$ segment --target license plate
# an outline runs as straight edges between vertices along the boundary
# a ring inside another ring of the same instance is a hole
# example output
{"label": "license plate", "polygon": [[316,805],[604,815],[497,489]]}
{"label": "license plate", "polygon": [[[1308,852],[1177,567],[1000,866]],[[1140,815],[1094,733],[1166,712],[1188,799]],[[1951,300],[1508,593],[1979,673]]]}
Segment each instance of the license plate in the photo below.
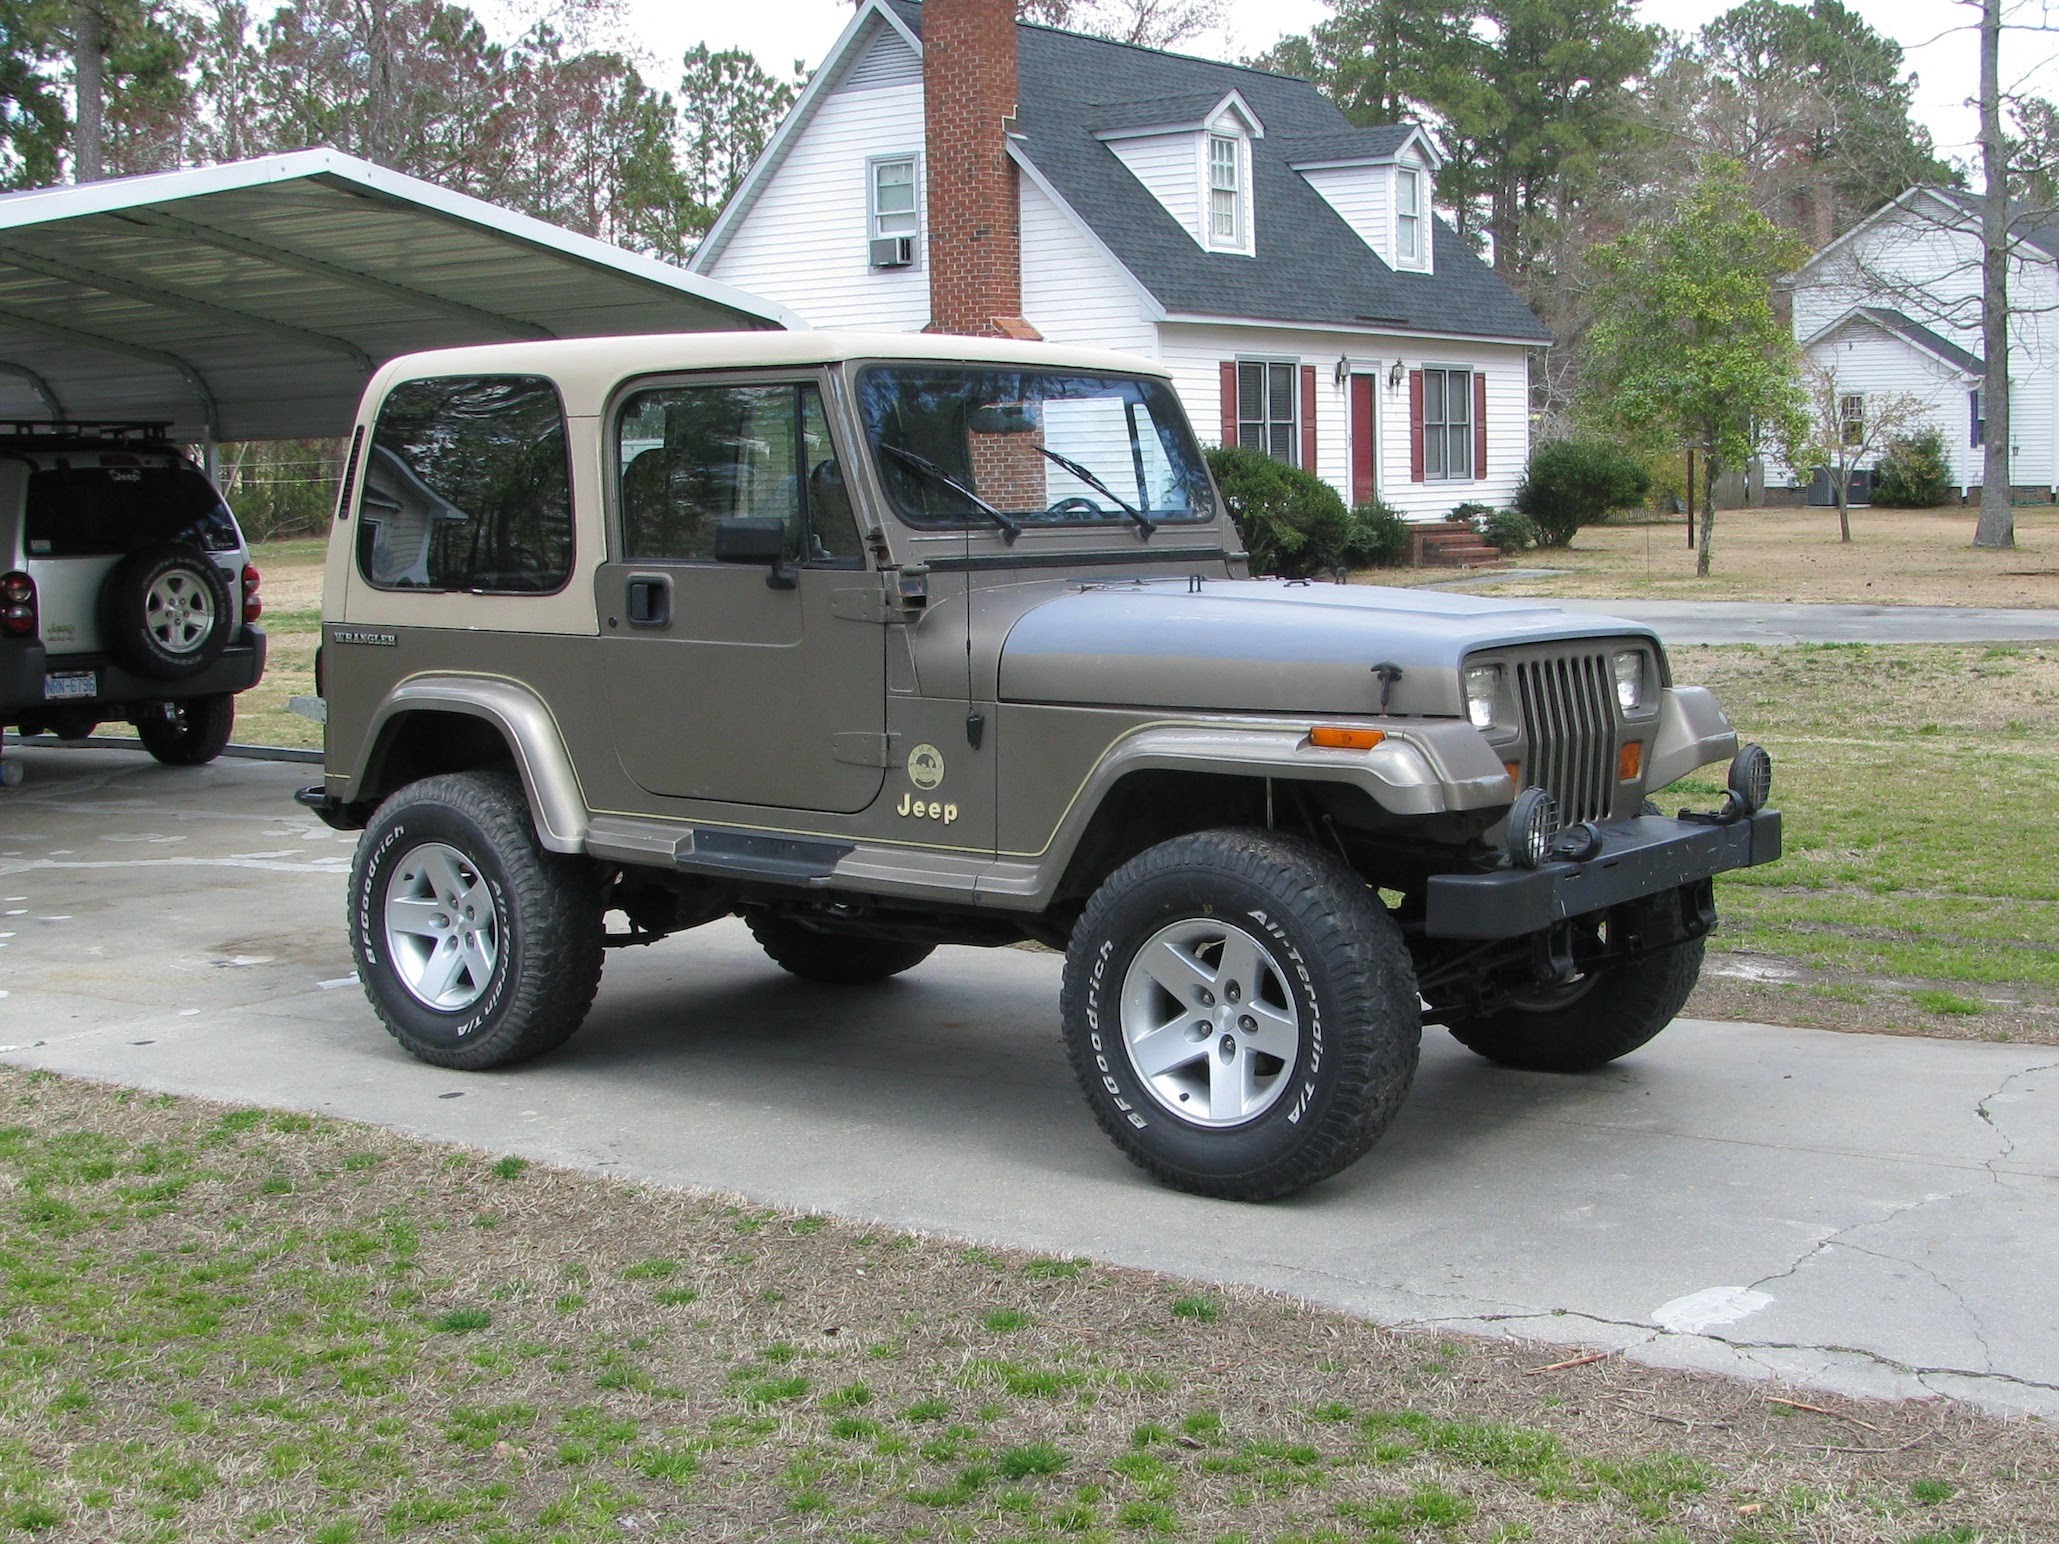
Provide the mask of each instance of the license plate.
{"label": "license plate", "polygon": [[45,701],[89,699],[97,695],[97,673],[88,671],[46,674],[44,682]]}

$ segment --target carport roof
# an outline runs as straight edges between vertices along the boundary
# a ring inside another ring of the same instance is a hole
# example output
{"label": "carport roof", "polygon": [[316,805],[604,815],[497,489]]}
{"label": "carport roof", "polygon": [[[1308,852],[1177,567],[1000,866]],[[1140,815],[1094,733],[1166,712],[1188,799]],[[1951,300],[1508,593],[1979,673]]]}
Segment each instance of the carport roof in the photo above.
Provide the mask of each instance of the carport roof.
{"label": "carport roof", "polygon": [[344,434],[366,380],[385,359],[423,349],[521,339],[802,326],[786,309],[705,277],[325,148],[217,166],[0,195],[0,418],[167,419],[181,438],[231,440]]}

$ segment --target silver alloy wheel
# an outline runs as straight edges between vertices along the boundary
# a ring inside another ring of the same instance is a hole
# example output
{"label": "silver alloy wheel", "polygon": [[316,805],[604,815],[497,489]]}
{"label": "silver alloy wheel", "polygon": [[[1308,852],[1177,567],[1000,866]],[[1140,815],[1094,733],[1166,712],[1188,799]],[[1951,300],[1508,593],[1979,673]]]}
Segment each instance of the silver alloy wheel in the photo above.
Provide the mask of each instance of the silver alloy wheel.
{"label": "silver alloy wheel", "polygon": [[499,952],[498,919],[490,889],[479,869],[457,848],[434,841],[411,849],[393,866],[383,900],[383,931],[388,955],[402,983],[416,999],[436,1011],[461,1012],[476,1002],[490,984]]}
{"label": "silver alloy wheel", "polygon": [[1120,1000],[1122,1038],[1129,1060],[1144,1088],[1163,1109],[1188,1123],[1213,1129],[1243,1124],[1265,1113],[1290,1087],[1301,1044],[1299,1014],[1285,973],[1265,943],[1235,923],[1205,917],[1184,919],[1163,927],[1146,941],[1127,968]]}
{"label": "silver alloy wheel", "polygon": [[175,567],[156,578],[145,595],[145,626],[164,649],[173,654],[188,654],[202,645],[215,623],[215,606],[212,594],[200,577],[187,570]]}

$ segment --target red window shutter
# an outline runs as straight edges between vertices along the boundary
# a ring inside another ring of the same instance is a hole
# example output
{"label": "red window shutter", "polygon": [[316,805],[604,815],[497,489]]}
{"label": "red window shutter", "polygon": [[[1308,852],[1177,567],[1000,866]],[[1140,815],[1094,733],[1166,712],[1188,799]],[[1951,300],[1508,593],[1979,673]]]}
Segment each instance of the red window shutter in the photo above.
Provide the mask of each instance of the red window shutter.
{"label": "red window shutter", "polygon": [[1486,382],[1484,372],[1476,371],[1473,376],[1474,416],[1474,478],[1484,477],[1487,472]]}
{"label": "red window shutter", "polygon": [[1422,370],[1409,371],[1411,481],[1419,483],[1425,481],[1424,383]]}
{"label": "red window shutter", "polygon": [[1314,366],[1303,366],[1301,373],[1301,466],[1312,472],[1316,470],[1317,456],[1317,378]]}
{"label": "red window shutter", "polygon": [[1226,448],[1238,445],[1238,391],[1237,368],[1235,362],[1222,362],[1221,368],[1221,442]]}
{"label": "red window shutter", "polygon": [[1355,374],[1350,377],[1350,424],[1352,501],[1355,505],[1368,502],[1375,496],[1374,413],[1374,378],[1367,374]]}

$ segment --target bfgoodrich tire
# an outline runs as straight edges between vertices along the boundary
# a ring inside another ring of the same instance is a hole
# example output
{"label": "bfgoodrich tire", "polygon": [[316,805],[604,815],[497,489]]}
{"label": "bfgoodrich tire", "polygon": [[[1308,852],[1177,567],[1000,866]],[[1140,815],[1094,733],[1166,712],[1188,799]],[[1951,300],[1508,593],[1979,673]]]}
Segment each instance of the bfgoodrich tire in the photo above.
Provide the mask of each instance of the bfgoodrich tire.
{"label": "bfgoodrich tire", "polygon": [[582,1024],[599,984],[603,951],[604,870],[584,859],[546,852],[537,840],[520,783],[505,772],[435,776],[407,786],[382,805],[361,837],[349,880],[349,925],[361,981],[374,1010],[399,1042],[418,1059],[450,1068],[481,1070],[515,1064],[558,1047]]}
{"label": "bfgoodrich tire", "polygon": [[932,944],[819,932],[782,917],[751,915],[746,920],[751,932],[772,961],[791,974],[818,983],[843,986],[875,984],[919,965],[933,953]]}
{"label": "bfgoodrich tire", "polygon": [[171,766],[199,766],[215,760],[227,746],[232,735],[235,718],[234,696],[225,693],[165,704],[135,720],[138,736],[145,749],[159,762]]}
{"label": "bfgoodrich tire", "polygon": [[1224,830],[1177,838],[1151,848],[1115,872],[1093,896],[1071,937],[1061,1011],[1068,1056],[1096,1119],[1130,1158],[1168,1186],[1221,1198],[1257,1201],[1283,1197],[1339,1172],[1364,1154],[1392,1121],[1414,1076],[1420,1043],[1419,998],[1401,932],[1364,882],[1336,857],[1305,841],[1261,830]]}
{"label": "bfgoodrich tire", "polygon": [[225,649],[233,623],[229,585],[211,557],[198,548],[177,542],[146,547],[122,559],[104,581],[99,602],[99,617],[103,646],[116,660],[141,676],[164,681],[183,680],[213,665]]}
{"label": "bfgoodrich tire", "polygon": [[1451,1023],[1452,1036],[1474,1052],[1502,1064],[1524,1070],[1571,1073],[1592,1071],[1645,1045],[1673,1021],[1696,985],[1704,954],[1704,941],[1695,938],[1603,969],[1570,986],[1486,1015]]}

